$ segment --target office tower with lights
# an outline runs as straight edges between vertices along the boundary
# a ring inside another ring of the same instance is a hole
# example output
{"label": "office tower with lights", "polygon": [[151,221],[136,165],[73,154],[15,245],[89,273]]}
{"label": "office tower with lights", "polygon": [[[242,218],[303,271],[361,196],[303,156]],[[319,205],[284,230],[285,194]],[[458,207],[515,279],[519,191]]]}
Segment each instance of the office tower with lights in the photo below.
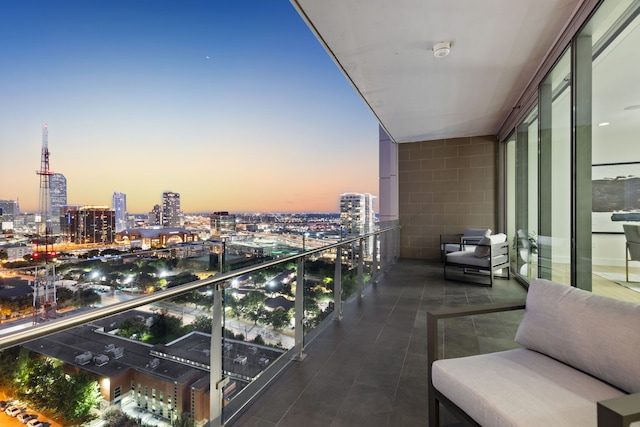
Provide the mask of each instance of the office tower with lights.
{"label": "office tower with lights", "polygon": [[120,232],[128,228],[127,223],[128,217],[126,203],[126,194],[119,192],[113,192],[113,209],[115,213],[115,227],[116,233]]}
{"label": "office tower with lights", "polygon": [[[375,227],[375,213],[374,206],[375,196],[367,193],[344,193],[340,195],[340,220],[342,231],[348,237],[352,237],[373,232]],[[371,256],[373,252],[373,239],[365,239],[364,252],[365,256]]]}
{"label": "office tower with lights", "polygon": [[236,233],[236,215],[230,214],[226,212],[215,212],[211,215],[210,219],[211,231],[211,237],[219,239],[223,237],[227,237]]}
{"label": "office tower with lights", "polygon": [[110,244],[114,243],[115,235],[115,212],[106,206],[84,206],[79,208],[67,208],[65,215],[65,219],[62,224],[62,232],[69,242],[79,244],[86,244],[90,243],[103,244]]}
{"label": "office tower with lights", "polygon": [[162,208],[158,205],[156,204],[153,208],[148,214],[148,226],[152,227],[161,226],[163,222]]}
{"label": "office tower with lights", "polygon": [[51,228],[53,234],[60,234],[60,223],[61,218],[64,214],[63,208],[67,205],[67,181],[65,176],[60,173],[54,173],[49,176],[49,191],[51,215]]}
{"label": "office tower with lights", "polygon": [[181,227],[180,193],[177,193],[168,191],[163,193],[162,200],[162,223],[163,227]]}

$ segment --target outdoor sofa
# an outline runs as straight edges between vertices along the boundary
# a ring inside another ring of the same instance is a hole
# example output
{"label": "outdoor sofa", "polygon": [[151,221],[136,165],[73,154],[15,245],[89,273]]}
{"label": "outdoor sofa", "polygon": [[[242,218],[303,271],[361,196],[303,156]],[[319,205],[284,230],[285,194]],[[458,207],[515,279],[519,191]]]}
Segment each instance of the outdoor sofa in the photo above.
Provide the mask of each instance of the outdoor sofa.
{"label": "outdoor sofa", "polygon": [[[494,427],[507,426],[611,427],[626,426],[640,427],[640,304],[618,300],[542,279],[534,279],[530,284],[525,303],[504,304],[467,308],[432,311],[427,314],[429,397],[429,427],[440,426],[440,402],[469,425]],[[525,309],[514,340],[521,348],[460,358],[438,360],[438,319],[475,315],[518,309]]]}

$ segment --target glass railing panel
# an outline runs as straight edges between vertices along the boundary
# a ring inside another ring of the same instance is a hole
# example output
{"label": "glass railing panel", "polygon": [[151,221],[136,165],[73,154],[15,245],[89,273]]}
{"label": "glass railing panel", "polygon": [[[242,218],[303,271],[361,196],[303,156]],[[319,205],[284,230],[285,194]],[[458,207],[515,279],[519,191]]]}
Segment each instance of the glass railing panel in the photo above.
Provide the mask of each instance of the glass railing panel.
{"label": "glass railing panel", "polygon": [[[331,248],[326,250],[313,252],[305,257],[304,272],[303,316],[304,336],[308,335],[326,319],[332,315],[335,305],[334,293],[335,285],[335,264],[337,261],[336,253],[337,254],[336,248]],[[298,285],[302,282],[298,280]]]}
{"label": "glass railing panel", "polygon": [[[305,249],[304,254],[275,259],[229,272],[223,257],[216,253],[186,255],[169,251],[153,251],[143,254],[119,254],[81,259],[70,257],[56,261],[50,260],[38,269],[3,270],[1,274],[37,278],[42,269],[47,270],[56,289],[54,298],[59,305],[53,309],[23,301],[22,317],[9,315],[0,325],[0,346],[5,349],[0,356],[0,400],[14,400],[43,418],[62,425],[83,420],[82,405],[75,411],[44,400],[42,389],[63,365],[66,371],[84,372],[89,378],[66,377],[59,384],[67,384],[70,391],[84,385],[99,392],[99,405],[90,404],[92,416],[107,417],[116,424],[129,415],[153,425],[171,425],[182,413],[191,415],[197,423],[208,420],[214,425],[229,421],[281,370],[293,360],[304,359],[304,345],[331,319],[340,318],[342,303],[359,296],[358,267],[362,258],[362,277],[368,282],[373,275],[374,258],[359,257],[361,238],[338,245]],[[379,266],[396,258],[399,234],[393,229],[375,240],[375,260]],[[336,280],[340,289],[336,296]],[[296,306],[300,308],[296,322]],[[69,385],[63,381],[78,381]]]}
{"label": "glass railing panel", "polygon": [[[126,425],[136,423],[169,426],[183,414],[193,414],[195,422],[204,423],[209,417],[209,370],[212,350],[211,331],[211,305],[195,303],[185,295],[178,298],[166,299],[98,319],[4,350],[0,353],[2,396],[7,406],[17,406],[21,412],[31,414],[50,425],[75,425],[108,422],[112,425]],[[61,316],[71,316],[80,308],[66,311]],[[206,297],[207,289],[203,288],[197,292]]]}

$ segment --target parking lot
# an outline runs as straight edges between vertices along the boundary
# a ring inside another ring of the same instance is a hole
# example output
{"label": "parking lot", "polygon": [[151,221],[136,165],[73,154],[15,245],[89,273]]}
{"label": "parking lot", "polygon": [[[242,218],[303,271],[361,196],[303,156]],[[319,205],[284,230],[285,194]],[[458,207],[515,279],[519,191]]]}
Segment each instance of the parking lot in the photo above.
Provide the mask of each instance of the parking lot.
{"label": "parking lot", "polygon": [[[6,397],[0,394],[3,399],[0,399],[1,402],[5,402],[8,404],[0,404],[1,411],[0,412],[0,425],[4,427],[17,426],[15,427],[28,425],[19,421],[17,415],[21,413],[31,414],[35,416],[42,422],[44,427],[62,427],[62,425],[29,408],[24,404]],[[14,405],[20,407],[20,412],[14,417],[6,413],[5,409]]]}

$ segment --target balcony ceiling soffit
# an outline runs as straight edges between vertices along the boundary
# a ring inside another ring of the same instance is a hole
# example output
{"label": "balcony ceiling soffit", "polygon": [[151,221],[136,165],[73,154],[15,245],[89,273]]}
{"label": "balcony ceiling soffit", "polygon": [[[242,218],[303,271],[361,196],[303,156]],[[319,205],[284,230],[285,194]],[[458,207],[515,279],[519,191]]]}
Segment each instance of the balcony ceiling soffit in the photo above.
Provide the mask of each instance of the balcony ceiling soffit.
{"label": "balcony ceiling soffit", "polygon": [[[495,134],[513,107],[577,7],[582,0],[393,0],[291,0],[301,15],[393,139],[398,143],[447,138]],[[451,54],[444,58],[434,58],[431,46],[441,41],[451,41]]]}

